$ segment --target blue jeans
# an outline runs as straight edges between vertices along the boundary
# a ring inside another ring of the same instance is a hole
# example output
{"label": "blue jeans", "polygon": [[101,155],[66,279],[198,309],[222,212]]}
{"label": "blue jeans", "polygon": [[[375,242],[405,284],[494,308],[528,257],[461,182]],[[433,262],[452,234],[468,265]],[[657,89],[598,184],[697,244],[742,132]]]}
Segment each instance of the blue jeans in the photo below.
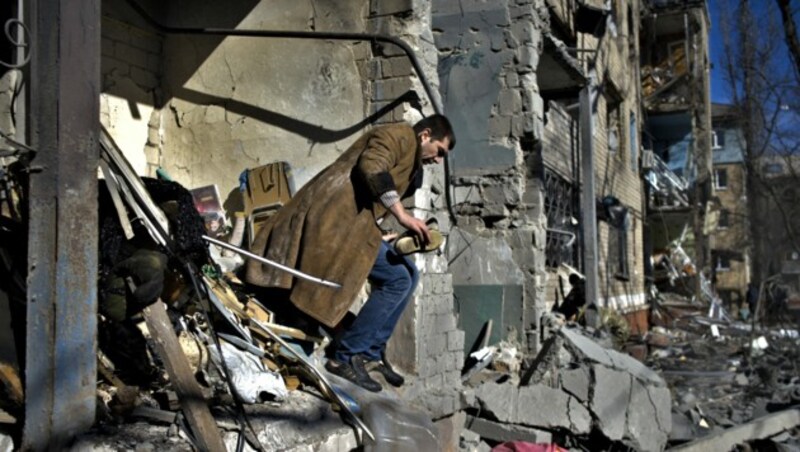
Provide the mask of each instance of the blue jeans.
{"label": "blue jeans", "polygon": [[364,355],[368,360],[379,360],[403,311],[410,300],[419,280],[419,272],[413,262],[405,256],[398,255],[388,243],[382,242],[377,258],[368,277],[371,284],[371,292],[367,301],[358,314],[352,325],[340,336],[334,358],[347,363],[351,357],[358,354]]}

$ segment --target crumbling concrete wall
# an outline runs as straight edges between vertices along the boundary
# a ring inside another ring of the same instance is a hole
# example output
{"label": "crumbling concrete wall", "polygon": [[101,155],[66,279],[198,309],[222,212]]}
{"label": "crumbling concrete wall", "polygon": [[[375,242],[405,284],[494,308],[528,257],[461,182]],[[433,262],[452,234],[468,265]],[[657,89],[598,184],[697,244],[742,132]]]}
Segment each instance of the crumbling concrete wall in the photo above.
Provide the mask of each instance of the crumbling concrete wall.
{"label": "crumbling concrete wall", "polygon": [[155,32],[139,17],[119,2],[105,1],[103,5],[104,14],[101,25],[101,61],[102,87],[100,101],[101,123],[120,147],[138,174],[152,176],[159,163],[158,157],[146,145],[158,142],[158,108],[162,94],[161,89],[163,36]]}
{"label": "crumbling concrete wall", "polygon": [[[646,309],[644,291],[643,221],[642,201],[643,185],[639,173],[639,165],[641,154],[640,125],[642,115],[640,111],[639,44],[639,1],[628,0],[611,2],[611,11],[604,36],[598,39],[588,34],[579,34],[579,46],[597,50],[596,54],[585,56],[588,65],[594,62],[602,92],[598,100],[594,138],[595,172],[595,187],[597,199],[613,196],[628,210],[628,223],[626,227],[624,256],[620,256],[618,227],[607,221],[598,221],[599,285],[600,305],[625,311]],[[620,271],[619,260],[624,259],[627,269]]]}
{"label": "crumbling concrete wall", "polygon": [[[170,35],[165,40],[164,88],[166,101],[160,112],[161,141],[159,145],[161,163],[175,179],[189,187],[217,184],[224,197],[238,188],[238,176],[243,170],[275,161],[288,161],[292,167],[295,186],[299,188],[319,171],[330,163],[358,137],[368,102],[357,62],[369,58],[369,46],[349,42],[245,37],[212,37],[188,35]],[[366,6],[353,1],[322,5],[311,1],[281,1],[251,5],[247,10],[228,9],[210,2],[171,5],[167,17],[178,26],[220,26],[215,24],[231,24],[230,28],[319,31],[365,31]]]}
{"label": "crumbling concrete wall", "polygon": [[[142,172],[151,175],[159,166],[188,188],[217,183],[228,210],[239,208],[238,190],[241,171],[278,160],[290,163],[294,184],[297,189],[334,160],[372,123],[413,122],[435,111],[409,61],[398,47],[387,43],[184,35],[152,35],[123,4],[114,3],[114,19],[104,22],[104,72],[108,94],[104,98],[103,120],[115,136],[133,149],[128,154]],[[435,93],[438,87],[437,53],[431,28],[430,3],[422,0],[324,2],[283,0],[276,3],[244,2],[231,5],[209,1],[172,3],[147,7],[160,23],[175,27],[361,32],[378,33],[402,38],[412,47]],[[458,330],[453,304],[452,282],[445,255],[430,254],[413,258],[424,275],[415,296],[401,320],[389,345],[389,357],[400,369],[418,377],[409,392],[440,417],[456,411],[463,359],[464,333]],[[424,185],[405,205],[421,218],[438,217],[440,231],[449,235],[449,219],[446,215],[443,168],[426,167]],[[150,64],[159,55],[161,67],[133,65],[133,60]],[[138,77],[141,68],[151,68],[153,77]],[[136,57],[141,50],[147,54],[145,59],[127,58],[129,53]]]}
{"label": "crumbling concrete wall", "polygon": [[[535,141],[541,140],[543,124],[543,104],[538,92],[536,70],[542,48],[542,30],[547,24],[543,1],[498,1],[490,3],[438,0],[434,4],[433,23],[440,56],[439,69],[445,106],[459,134],[458,150],[452,154],[455,210],[459,217],[458,227],[452,230],[448,253],[454,285],[460,286],[515,285],[523,286],[519,309],[522,313],[519,328],[507,328],[502,333],[504,337],[535,348],[537,324],[543,301],[545,224],[542,212],[542,195],[540,187],[529,183],[527,162],[534,151]],[[491,304],[499,301],[488,299],[482,303]]]}

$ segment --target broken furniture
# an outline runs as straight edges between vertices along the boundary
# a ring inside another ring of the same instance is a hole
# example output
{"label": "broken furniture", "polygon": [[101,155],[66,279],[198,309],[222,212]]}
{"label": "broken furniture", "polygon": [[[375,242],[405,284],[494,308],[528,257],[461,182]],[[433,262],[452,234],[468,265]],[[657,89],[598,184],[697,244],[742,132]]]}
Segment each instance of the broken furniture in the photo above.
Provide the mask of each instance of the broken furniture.
{"label": "broken furniture", "polygon": [[249,232],[249,244],[253,242],[263,222],[273,215],[290,200],[293,193],[293,183],[290,166],[287,162],[276,162],[251,169],[245,170],[240,178],[245,211],[248,220]]}

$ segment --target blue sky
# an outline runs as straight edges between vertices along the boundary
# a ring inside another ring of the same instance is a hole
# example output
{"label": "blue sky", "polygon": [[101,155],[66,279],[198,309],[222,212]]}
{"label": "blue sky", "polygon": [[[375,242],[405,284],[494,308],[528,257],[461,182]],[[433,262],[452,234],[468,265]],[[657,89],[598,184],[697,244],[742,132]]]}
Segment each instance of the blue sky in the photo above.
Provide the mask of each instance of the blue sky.
{"label": "blue sky", "polygon": [[722,75],[721,65],[719,59],[723,52],[723,43],[719,23],[719,6],[720,0],[709,0],[709,10],[711,18],[711,28],[709,32],[710,38],[710,55],[713,66],[711,72],[711,94],[712,102],[719,103],[726,103],[730,102],[730,97],[725,87]]}
{"label": "blue sky", "polygon": [[[733,8],[739,0],[708,0],[711,25],[709,32],[710,46],[710,56],[712,64],[711,77],[711,92],[712,102],[728,103],[732,100],[722,75],[723,71],[721,59],[724,53],[722,30],[720,24],[721,8]],[[783,29],[780,23],[775,0],[752,0],[751,4],[761,20],[770,8],[776,14],[775,18],[778,22],[774,24],[776,29],[767,31],[775,34],[776,39],[784,40]],[[785,53],[785,57],[778,60],[786,63],[785,70],[791,70],[791,61],[786,46],[782,44],[781,49]]]}

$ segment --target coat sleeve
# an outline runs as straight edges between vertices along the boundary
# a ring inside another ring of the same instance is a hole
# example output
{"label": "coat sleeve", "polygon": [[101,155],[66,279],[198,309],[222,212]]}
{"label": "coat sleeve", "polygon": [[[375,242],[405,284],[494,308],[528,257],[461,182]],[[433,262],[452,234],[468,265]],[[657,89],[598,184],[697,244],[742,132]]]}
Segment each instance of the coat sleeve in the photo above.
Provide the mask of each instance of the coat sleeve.
{"label": "coat sleeve", "polygon": [[396,134],[392,133],[391,128],[380,128],[375,131],[367,143],[366,148],[359,158],[356,167],[359,174],[366,185],[373,199],[377,199],[387,192],[396,191],[396,184],[389,172],[398,164],[398,153],[402,151],[402,147],[398,141]]}

